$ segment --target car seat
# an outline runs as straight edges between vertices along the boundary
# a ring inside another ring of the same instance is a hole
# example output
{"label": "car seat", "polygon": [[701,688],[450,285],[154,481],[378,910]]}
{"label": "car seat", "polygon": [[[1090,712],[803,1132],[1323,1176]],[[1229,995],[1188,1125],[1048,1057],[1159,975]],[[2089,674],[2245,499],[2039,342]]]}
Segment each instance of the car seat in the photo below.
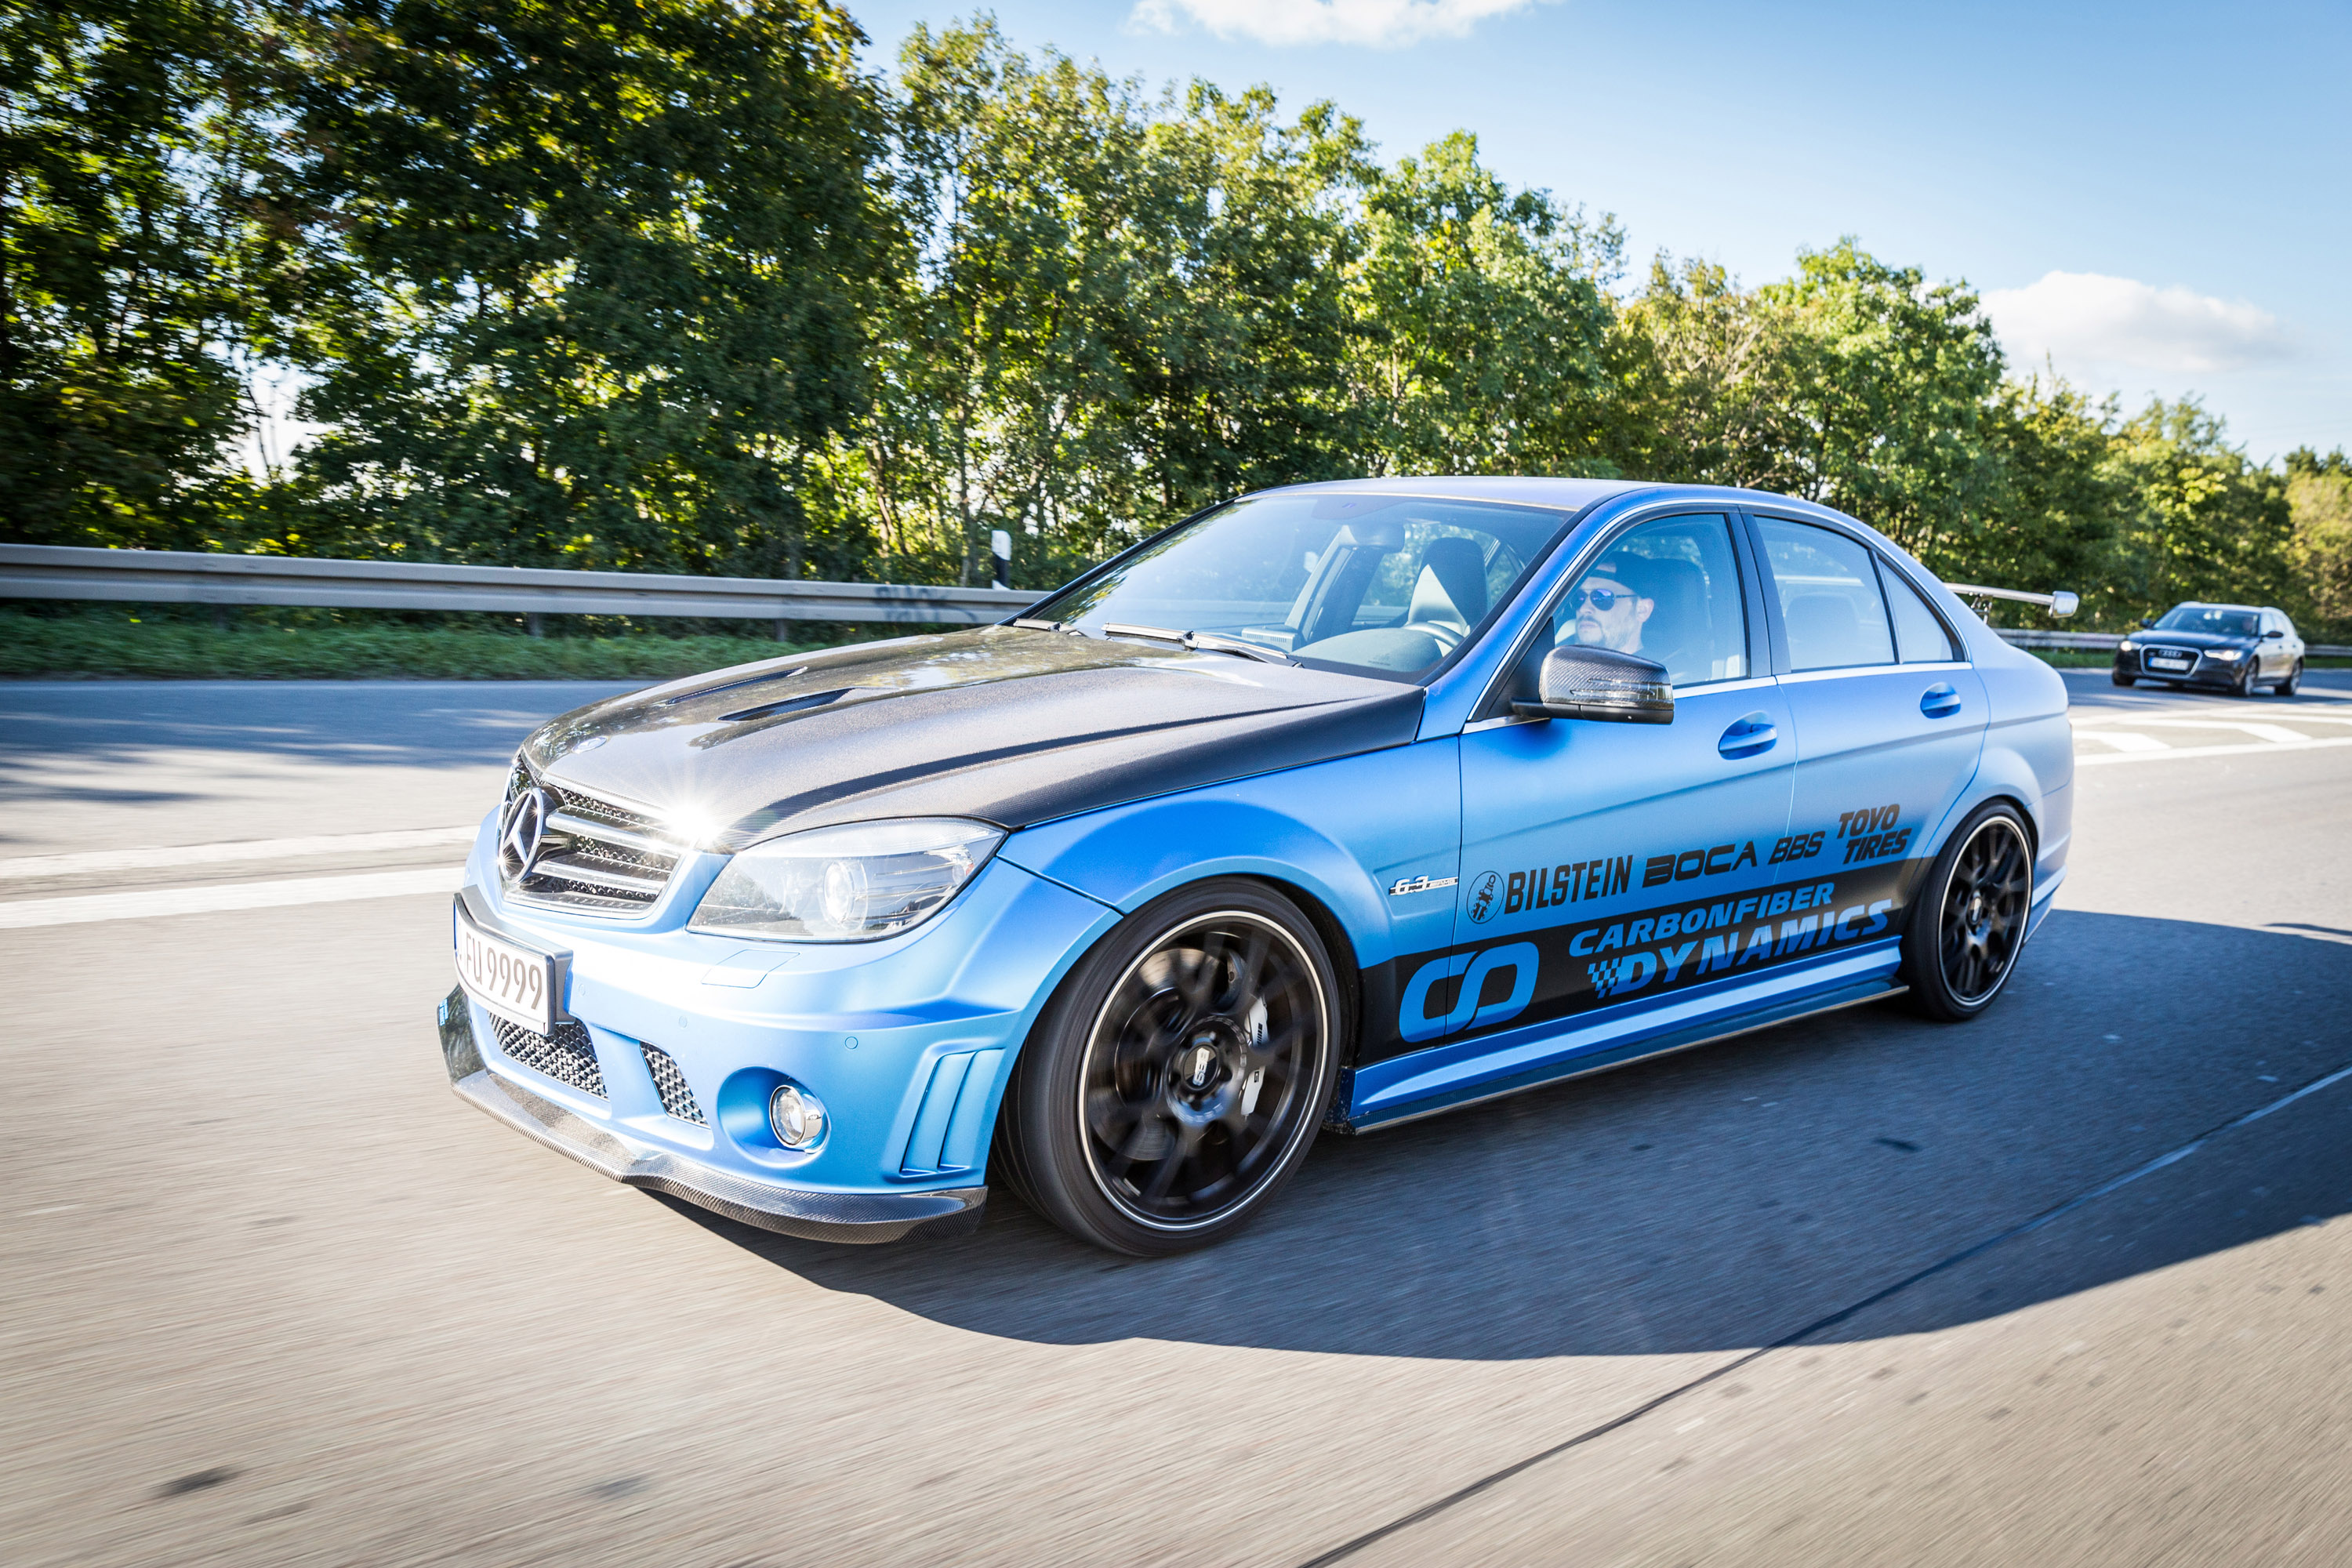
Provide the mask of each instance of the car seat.
{"label": "car seat", "polygon": [[1449,652],[1487,612],[1484,552],[1474,540],[1458,536],[1443,536],[1431,540],[1425,548],[1404,625],[1429,633]]}
{"label": "car seat", "polygon": [[1672,682],[1678,685],[1706,681],[1711,678],[1711,652],[1704,574],[1696,564],[1683,560],[1651,558],[1642,562],[1643,573],[1654,605],[1643,627],[1640,655],[1665,666]]}
{"label": "car seat", "polygon": [[1832,668],[1868,661],[1856,656],[1865,636],[1852,599],[1837,594],[1808,594],[1795,596],[1787,603],[1784,623],[1791,663],[1796,670]]}

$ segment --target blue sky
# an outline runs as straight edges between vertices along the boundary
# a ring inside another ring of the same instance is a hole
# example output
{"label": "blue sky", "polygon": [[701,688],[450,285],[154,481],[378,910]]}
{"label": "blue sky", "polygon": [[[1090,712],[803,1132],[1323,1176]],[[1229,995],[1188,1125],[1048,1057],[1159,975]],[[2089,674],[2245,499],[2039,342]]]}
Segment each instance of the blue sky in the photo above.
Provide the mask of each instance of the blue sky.
{"label": "blue sky", "polygon": [[[1658,248],[1719,259],[1750,284],[1787,274],[1797,248],[1852,233],[1877,255],[1983,290],[2014,362],[2050,360],[2072,380],[2134,404],[2198,391],[2257,460],[2302,446],[2352,445],[2352,6],[2336,4],[2210,7],[2036,5],[1641,5],[1588,0],[1002,0],[994,13],[1015,45],[1053,45],[1123,75],[1273,86],[1289,110],[1326,97],[1360,117],[1390,158],[1465,127],[1504,177],[1621,218],[1638,265]],[[912,0],[849,0],[884,67],[910,25],[968,16],[971,8]]]}

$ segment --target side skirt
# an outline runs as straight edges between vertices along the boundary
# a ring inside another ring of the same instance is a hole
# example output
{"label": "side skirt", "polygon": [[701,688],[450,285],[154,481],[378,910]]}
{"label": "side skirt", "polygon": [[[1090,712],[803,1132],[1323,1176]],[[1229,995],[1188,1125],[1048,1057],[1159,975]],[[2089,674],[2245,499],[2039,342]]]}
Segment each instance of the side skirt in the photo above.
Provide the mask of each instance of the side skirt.
{"label": "side skirt", "polygon": [[1522,1092],[1610,1070],[1646,1059],[1725,1041],[1782,1024],[1905,994],[1907,985],[1874,978],[1827,993],[1819,993],[1743,1016],[1727,1028],[1722,1018],[1650,1037],[1561,1064],[1549,1065],[1500,1079],[1486,1080],[1452,1096],[1442,1094],[1379,1114],[1334,1124],[1349,1133],[1369,1132],[1400,1125]]}

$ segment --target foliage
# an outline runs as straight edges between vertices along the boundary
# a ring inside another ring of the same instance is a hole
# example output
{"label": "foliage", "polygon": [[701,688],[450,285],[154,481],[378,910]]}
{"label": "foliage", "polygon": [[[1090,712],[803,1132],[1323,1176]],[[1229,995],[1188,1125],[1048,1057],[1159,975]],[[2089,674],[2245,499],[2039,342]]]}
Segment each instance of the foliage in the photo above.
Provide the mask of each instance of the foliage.
{"label": "foliage", "polygon": [[[1873,257],[1853,237],[1800,256],[1790,278],[1748,288],[1714,263],[1660,257],[1629,287],[1618,225],[1499,176],[1466,132],[1384,164],[1353,120],[1328,102],[1286,118],[1267,89],[1146,88],[1049,50],[1021,52],[987,19],[911,33],[887,81],[860,71],[855,23],[821,0],[71,0],[0,12],[0,527],[9,539],[905,581],[979,581],[993,530],[1013,532],[1016,582],[1045,587],[1156,528],[1238,492],[1318,478],[1442,472],[1581,474],[1721,483],[1809,496],[1878,526],[1948,579],[2083,591],[2089,622],[2116,627],[2189,595],[2273,601],[2315,625],[2352,626],[2352,475],[2340,454],[2255,465],[2194,399],[2126,413],[2044,373],[2012,373],[1972,290]],[[299,366],[317,437],[282,470],[241,463],[261,365]]]}
{"label": "foliage", "polygon": [[248,418],[238,360],[267,346],[283,298],[272,274],[284,257],[264,198],[272,174],[256,114],[268,62],[260,48],[222,53],[223,37],[267,38],[255,6],[243,0],[99,0],[62,6],[11,5],[0,20],[0,512],[9,537],[47,543],[209,545],[251,490],[234,463]]}
{"label": "foliage", "polygon": [[2352,462],[2340,448],[2323,458],[2306,447],[2290,454],[2285,462],[2287,497],[2294,528],[2287,550],[2290,573],[2298,598],[2289,608],[2305,621],[2328,633],[2326,641],[2352,642]]}
{"label": "foliage", "polygon": [[869,86],[854,70],[855,25],[820,0],[328,0],[299,11],[289,112],[302,137],[313,235],[329,280],[312,319],[310,415],[329,426],[310,459],[322,508],[384,552],[529,563],[797,575],[809,546],[797,493],[807,456],[866,405],[864,322],[887,247],[865,173],[878,136]]}

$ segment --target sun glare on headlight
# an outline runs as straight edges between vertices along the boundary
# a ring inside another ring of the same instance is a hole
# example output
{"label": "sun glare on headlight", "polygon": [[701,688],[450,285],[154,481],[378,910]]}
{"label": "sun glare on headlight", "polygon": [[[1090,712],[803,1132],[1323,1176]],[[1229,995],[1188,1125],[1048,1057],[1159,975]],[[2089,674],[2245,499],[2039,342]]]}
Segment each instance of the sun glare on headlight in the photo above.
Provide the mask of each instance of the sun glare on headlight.
{"label": "sun glare on headlight", "polygon": [[909,929],[943,906],[987,859],[1004,835],[988,824],[951,818],[895,820],[813,830],[772,840],[737,854],[704,895],[689,929],[727,934],[828,942],[871,940]]}

